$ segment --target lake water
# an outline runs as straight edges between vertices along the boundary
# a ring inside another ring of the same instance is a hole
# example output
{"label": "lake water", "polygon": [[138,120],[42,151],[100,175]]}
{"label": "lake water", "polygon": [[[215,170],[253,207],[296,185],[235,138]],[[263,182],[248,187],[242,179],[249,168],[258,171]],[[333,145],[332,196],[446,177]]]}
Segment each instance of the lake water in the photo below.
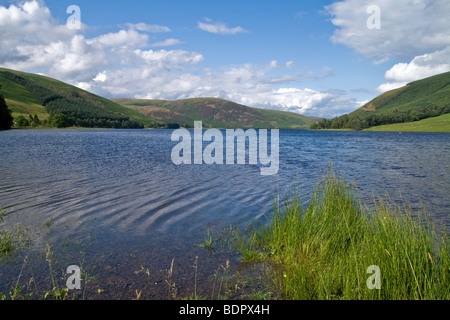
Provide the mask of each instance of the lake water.
{"label": "lake water", "polygon": [[[59,272],[71,264],[82,265],[91,276],[89,290],[104,289],[103,298],[117,299],[134,297],[136,290],[144,291],[143,298],[165,298],[167,271],[174,258],[174,280],[180,295],[190,295],[194,287],[194,269],[199,273],[199,291],[207,292],[213,272],[228,259],[235,262],[233,255],[220,254],[210,255],[197,244],[202,243],[208,229],[217,232],[231,225],[244,227],[255,221],[266,222],[272,213],[274,200],[294,188],[307,198],[320,178],[325,174],[332,162],[335,171],[344,175],[348,181],[354,180],[360,191],[361,199],[368,199],[388,192],[396,204],[409,203],[417,210],[423,203],[439,227],[450,225],[450,203],[448,195],[450,188],[450,133],[347,132],[280,130],[280,172],[273,176],[261,176],[259,165],[174,165],[171,160],[171,150],[177,143],[171,142],[171,130],[13,130],[0,133],[0,205],[9,213],[2,224],[7,227],[19,224],[25,226],[32,236],[33,245],[27,249],[28,259],[23,272],[23,279],[32,274],[40,290],[48,290],[48,264],[45,260],[46,243],[50,244],[55,256],[54,266]],[[0,265],[0,292],[8,292],[15,282],[24,263],[22,254],[13,261]],[[142,273],[135,274],[140,268],[140,263],[129,255],[135,255],[152,273],[152,280]],[[149,285],[159,289],[158,293],[150,294]],[[197,258],[197,269],[192,268]]]}

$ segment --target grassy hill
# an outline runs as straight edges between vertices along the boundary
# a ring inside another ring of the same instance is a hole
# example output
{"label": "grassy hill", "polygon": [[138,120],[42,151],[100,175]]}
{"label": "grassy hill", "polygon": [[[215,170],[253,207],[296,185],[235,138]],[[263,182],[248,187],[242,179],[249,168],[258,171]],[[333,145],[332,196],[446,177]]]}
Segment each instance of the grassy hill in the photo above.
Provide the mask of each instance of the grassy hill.
{"label": "grassy hill", "polygon": [[[424,119],[436,117],[445,114],[450,113],[450,72],[441,74],[410,83],[405,86],[385,93],[377,97],[359,109],[349,114],[329,120],[323,120],[316,125],[311,126],[313,129],[317,128],[330,129],[351,128],[357,130],[365,129],[377,126],[411,122],[407,127],[413,130],[415,124]],[[450,128],[440,128],[440,130],[450,131]]]}
{"label": "grassy hill", "polygon": [[172,123],[177,123],[184,127],[193,127],[194,121],[203,121],[204,128],[255,128],[304,129],[308,129],[313,122],[318,121],[318,118],[307,117],[294,113],[263,109],[249,107],[225,100],[216,98],[195,98],[176,101],[156,100],[148,100],[118,99],[113,101],[126,107],[137,111],[144,115],[167,124]]}
{"label": "grassy hill", "polygon": [[2,88],[0,92],[5,98],[5,100],[15,119],[22,115],[28,119],[29,115],[36,115],[42,123],[47,123],[53,115],[62,114],[66,116],[70,126],[114,128],[128,128],[157,127],[160,123],[137,112],[106,99],[60,81],[40,75],[0,68],[0,84]]}

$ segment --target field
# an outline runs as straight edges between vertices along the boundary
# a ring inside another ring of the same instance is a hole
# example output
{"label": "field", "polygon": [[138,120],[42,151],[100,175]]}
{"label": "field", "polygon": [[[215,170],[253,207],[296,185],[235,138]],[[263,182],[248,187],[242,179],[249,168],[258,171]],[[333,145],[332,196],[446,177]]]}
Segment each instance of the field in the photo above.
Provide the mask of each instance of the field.
{"label": "field", "polygon": [[450,114],[445,114],[440,116],[431,118],[424,119],[419,121],[386,125],[373,127],[365,130],[366,131],[392,131],[415,132],[450,132]]}

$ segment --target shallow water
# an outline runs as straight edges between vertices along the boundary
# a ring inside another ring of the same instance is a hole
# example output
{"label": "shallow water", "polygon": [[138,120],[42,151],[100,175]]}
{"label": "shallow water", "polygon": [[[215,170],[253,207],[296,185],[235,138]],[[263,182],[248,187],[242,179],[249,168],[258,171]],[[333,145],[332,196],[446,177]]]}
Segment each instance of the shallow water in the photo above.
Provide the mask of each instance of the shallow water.
{"label": "shallow water", "polygon": [[[138,290],[149,291],[148,279],[141,273],[135,274],[141,265],[129,255],[135,254],[154,274],[153,285],[163,287],[173,257],[179,294],[190,294],[193,288],[194,260],[198,257],[197,269],[203,284],[226,259],[233,259],[232,255],[210,255],[196,245],[203,241],[207,230],[220,231],[231,225],[244,227],[255,221],[265,222],[272,212],[274,200],[294,187],[307,199],[320,177],[326,173],[330,164],[350,181],[354,180],[360,191],[361,199],[368,199],[388,192],[396,204],[408,203],[417,209],[423,204],[431,214],[438,226],[450,225],[448,191],[450,187],[450,133],[342,132],[280,130],[280,172],[273,176],[261,176],[259,165],[174,165],[171,160],[171,152],[176,143],[170,141],[172,130],[14,130],[0,133],[0,204],[8,213],[3,225],[10,226],[19,223],[28,227],[34,238],[32,252],[42,254],[44,243],[52,243],[53,250],[59,254],[59,268],[84,263],[94,277],[91,281],[91,287],[105,288],[104,298],[129,298]],[[0,292],[6,292],[16,278],[24,261],[20,260],[0,267]],[[34,254],[36,262],[33,273],[36,279],[43,272],[48,278],[47,263]],[[149,297],[165,298],[166,290]],[[198,289],[207,292],[210,284]]]}

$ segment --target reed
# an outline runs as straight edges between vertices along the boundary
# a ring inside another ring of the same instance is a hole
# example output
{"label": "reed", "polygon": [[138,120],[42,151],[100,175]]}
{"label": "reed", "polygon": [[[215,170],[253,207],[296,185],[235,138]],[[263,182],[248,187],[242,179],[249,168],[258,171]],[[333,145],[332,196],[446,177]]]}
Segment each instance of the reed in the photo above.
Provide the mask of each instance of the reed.
{"label": "reed", "polygon": [[[271,283],[283,299],[305,300],[310,299],[327,299],[364,300],[381,299],[385,300],[450,299],[450,277],[449,242],[446,233],[438,234],[426,212],[413,213],[409,207],[402,208],[390,204],[389,199],[374,199],[370,208],[362,204],[355,187],[347,184],[343,178],[339,177],[331,170],[317,186],[308,206],[303,206],[297,195],[287,197],[283,207],[276,205],[274,214],[269,224],[257,228],[238,241],[243,262],[252,263],[269,262]],[[380,289],[370,289],[367,284],[371,275],[368,271],[369,266],[378,266],[380,271]]]}

